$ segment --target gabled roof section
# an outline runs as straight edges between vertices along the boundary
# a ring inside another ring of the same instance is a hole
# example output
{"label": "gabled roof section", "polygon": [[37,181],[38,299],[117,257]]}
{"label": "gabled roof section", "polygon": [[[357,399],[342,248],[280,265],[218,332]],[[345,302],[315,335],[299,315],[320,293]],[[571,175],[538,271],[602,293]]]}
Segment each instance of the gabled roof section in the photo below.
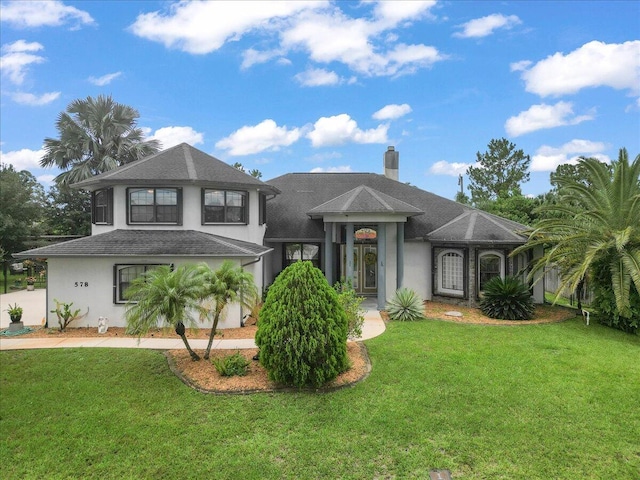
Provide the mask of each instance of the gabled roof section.
{"label": "gabled roof section", "polygon": [[364,185],[361,185],[308,211],[308,215],[315,217],[321,216],[327,214],[342,214],[373,213],[383,213],[412,216],[424,213],[423,211],[403,201]]}
{"label": "gabled roof section", "polygon": [[102,256],[132,257],[137,256],[184,256],[236,258],[248,257],[252,258],[259,257],[272,250],[267,247],[252,243],[192,230],[115,230],[109,232],[25,251],[13,255],[17,258],[32,258]]}
{"label": "gabled roof section", "polygon": [[431,241],[452,243],[522,243],[526,243],[527,237],[518,233],[526,229],[525,226],[507,219],[495,216],[482,211],[473,209],[467,211],[426,236]]}
{"label": "gabled roof section", "polygon": [[181,144],[95,176],[72,185],[77,188],[95,189],[119,184],[134,185],[140,184],[145,185],[214,184],[223,188],[245,188],[258,189],[267,193],[276,194],[279,190],[229,165],[224,162],[185,143]]}

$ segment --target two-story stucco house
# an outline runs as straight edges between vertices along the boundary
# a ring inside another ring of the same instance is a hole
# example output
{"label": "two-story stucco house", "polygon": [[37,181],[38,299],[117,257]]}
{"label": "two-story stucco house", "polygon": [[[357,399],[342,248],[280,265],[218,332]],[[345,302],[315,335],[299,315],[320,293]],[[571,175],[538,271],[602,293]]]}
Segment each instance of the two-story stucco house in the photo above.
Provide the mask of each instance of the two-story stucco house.
{"label": "two-story stucco house", "polygon": [[[380,309],[401,285],[412,288],[426,300],[438,299],[453,303],[475,305],[486,281],[498,275],[516,274],[524,270],[529,260],[526,256],[510,257],[510,252],[527,240],[519,233],[525,226],[460,204],[398,181],[399,154],[391,146],[383,156],[385,175],[370,173],[291,173],[264,183],[185,143],[73,185],[92,192],[92,236],[22,252],[15,257],[48,259],[48,312],[54,308],[54,298],[91,311],[82,324],[97,325],[98,316],[107,317],[111,326],[123,326],[124,292],[132,279],[156,265],[206,262],[214,268],[228,258],[252,273],[259,289],[266,287],[291,261],[310,260],[323,271],[330,283],[350,277],[358,293],[376,298]],[[232,307],[220,328],[238,327],[243,316],[238,307]],[[533,286],[534,301],[543,302],[542,283]]]}

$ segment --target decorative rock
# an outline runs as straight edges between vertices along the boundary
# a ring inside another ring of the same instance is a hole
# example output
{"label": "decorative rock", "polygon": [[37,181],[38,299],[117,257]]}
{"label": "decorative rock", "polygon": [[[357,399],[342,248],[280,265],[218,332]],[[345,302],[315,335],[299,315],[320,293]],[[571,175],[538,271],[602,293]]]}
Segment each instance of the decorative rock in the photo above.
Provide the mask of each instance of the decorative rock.
{"label": "decorative rock", "polygon": [[11,322],[9,325],[8,330],[9,332],[13,332],[18,331],[24,329],[24,325],[22,321],[18,321],[20,322]]}
{"label": "decorative rock", "polygon": [[464,315],[460,312],[456,311],[448,311],[450,312],[445,312],[446,317],[447,316],[456,317],[461,317]]}

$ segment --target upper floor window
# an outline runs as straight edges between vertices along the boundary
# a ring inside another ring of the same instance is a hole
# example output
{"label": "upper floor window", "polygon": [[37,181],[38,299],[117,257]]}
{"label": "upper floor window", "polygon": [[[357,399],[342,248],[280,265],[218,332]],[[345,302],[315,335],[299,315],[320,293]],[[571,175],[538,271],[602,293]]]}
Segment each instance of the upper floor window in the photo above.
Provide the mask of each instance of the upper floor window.
{"label": "upper floor window", "polygon": [[483,291],[486,283],[494,277],[499,277],[504,278],[505,274],[504,269],[504,254],[496,251],[487,251],[480,254],[478,258],[478,273],[479,291]]}
{"label": "upper floor window", "polygon": [[207,189],[203,189],[203,223],[239,223],[246,224],[248,219],[247,210],[247,192],[239,191],[231,191]]}
{"label": "upper floor window", "polygon": [[181,221],[181,190],[176,188],[130,188],[128,191],[128,211],[129,223],[168,223],[179,224]]}
{"label": "upper floor window", "polygon": [[103,189],[92,192],[92,223],[97,224],[102,224],[113,225],[113,189]]}
{"label": "upper floor window", "polygon": [[464,261],[463,252],[459,250],[448,250],[441,252],[438,256],[438,292],[456,295],[464,295]]}

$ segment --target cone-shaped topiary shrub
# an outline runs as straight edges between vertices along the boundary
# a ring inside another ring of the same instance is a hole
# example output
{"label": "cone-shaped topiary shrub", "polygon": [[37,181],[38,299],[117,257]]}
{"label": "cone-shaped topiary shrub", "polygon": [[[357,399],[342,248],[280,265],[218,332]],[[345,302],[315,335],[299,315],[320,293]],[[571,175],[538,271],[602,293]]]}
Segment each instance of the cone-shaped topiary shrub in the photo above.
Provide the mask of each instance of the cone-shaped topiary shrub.
{"label": "cone-shaped topiary shrub", "polygon": [[336,291],[330,286],[321,271],[313,266],[311,262],[296,262],[281,272],[271,286],[259,315],[258,329],[255,336],[255,341],[260,350],[260,363],[266,368],[270,379],[276,382],[297,387],[308,386],[320,386],[332,380],[348,368],[348,360],[346,348],[347,334],[347,317],[338,300]]}
{"label": "cone-shaped topiary shrub", "polygon": [[391,320],[404,321],[409,321],[418,320],[424,318],[424,307],[422,299],[413,290],[406,288],[399,288],[396,292],[394,297],[387,303],[385,308]]}
{"label": "cone-shaped topiary shrub", "polygon": [[529,289],[517,278],[508,276],[503,279],[496,277],[487,282],[483,293],[483,297],[480,302],[480,308],[483,313],[491,318],[510,320],[527,320],[532,318],[535,309]]}

